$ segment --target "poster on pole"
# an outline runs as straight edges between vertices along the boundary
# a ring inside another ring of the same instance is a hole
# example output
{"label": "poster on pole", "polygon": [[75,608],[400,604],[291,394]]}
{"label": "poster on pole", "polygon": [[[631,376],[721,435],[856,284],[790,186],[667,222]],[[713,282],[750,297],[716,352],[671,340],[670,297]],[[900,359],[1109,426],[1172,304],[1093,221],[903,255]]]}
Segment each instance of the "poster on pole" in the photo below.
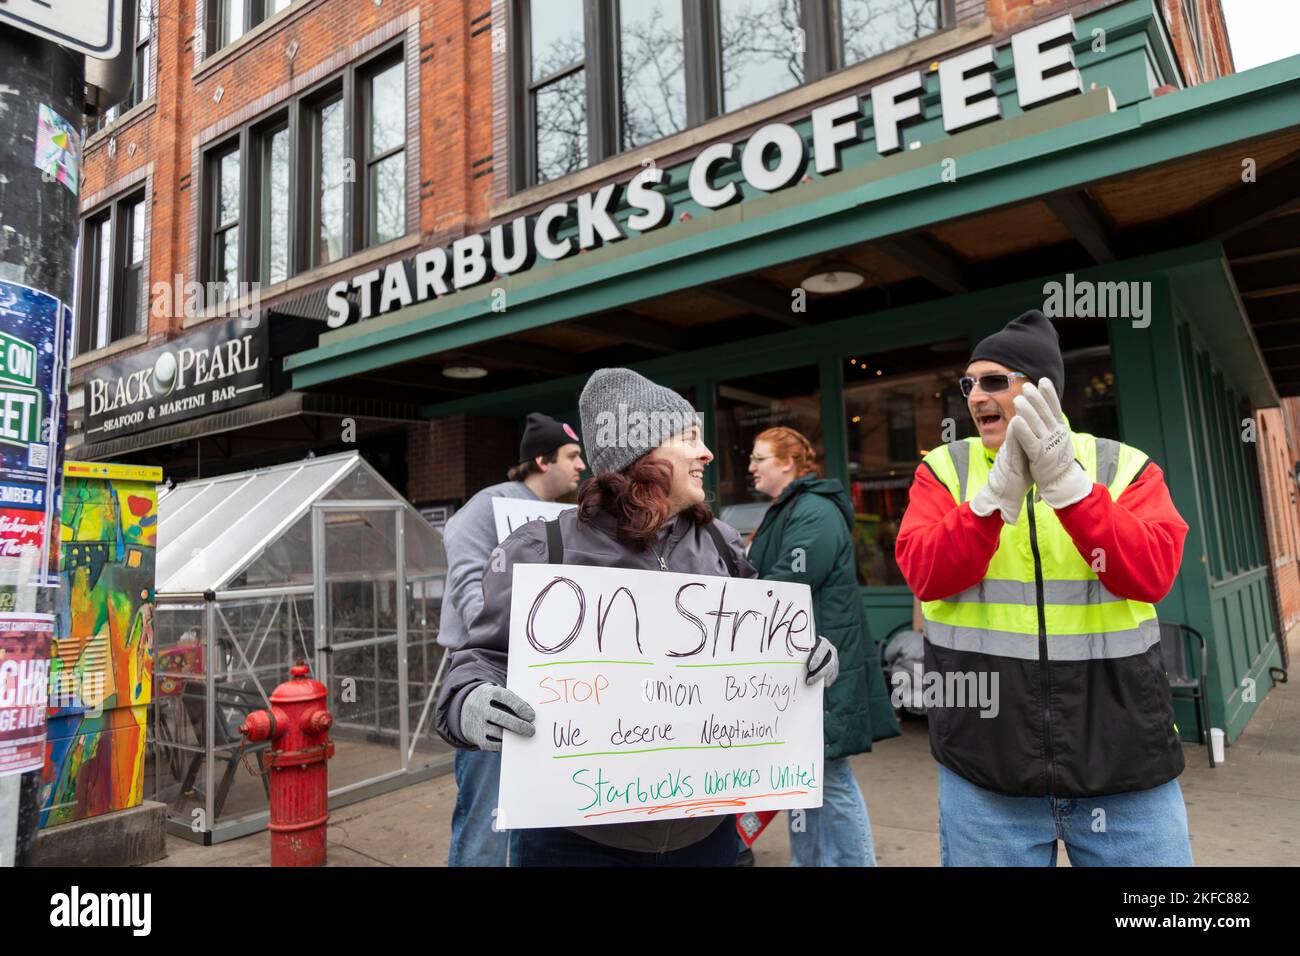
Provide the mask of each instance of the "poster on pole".
{"label": "poster on pole", "polygon": [[61,461],[66,425],[66,377],[70,310],[54,296],[26,286],[0,280],[0,583],[13,585],[18,560],[29,551],[37,556],[36,586],[58,587],[59,497],[61,486]]}
{"label": "poster on pole", "polygon": [[48,614],[0,612],[0,777],[41,769],[44,765],[50,658],[54,628],[54,616]]}
{"label": "poster on pole", "polygon": [[534,519],[550,520],[577,506],[572,504],[525,499],[494,497],[492,501],[498,543],[502,542],[516,529]]}
{"label": "poster on pole", "polygon": [[807,585],[712,576],[580,566],[523,564],[514,566],[507,686],[536,709],[536,735],[530,738],[504,734],[498,813],[501,828],[570,827],[822,806],[823,684],[805,684],[806,659],[817,638]]}

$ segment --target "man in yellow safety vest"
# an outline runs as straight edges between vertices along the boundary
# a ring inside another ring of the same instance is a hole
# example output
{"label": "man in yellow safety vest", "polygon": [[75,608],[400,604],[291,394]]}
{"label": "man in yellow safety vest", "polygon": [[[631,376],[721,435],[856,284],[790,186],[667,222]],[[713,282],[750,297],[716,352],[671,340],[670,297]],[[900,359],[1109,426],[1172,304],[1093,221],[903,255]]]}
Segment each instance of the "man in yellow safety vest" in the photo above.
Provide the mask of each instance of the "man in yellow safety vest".
{"label": "man in yellow safety vest", "polygon": [[924,608],[926,674],[938,706],[927,705],[932,752],[939,764],[941,854],[944,865],[1053,865],[1061,838],[1074,865],[1191,865],[1186,814],[1178,780],[1184,764],[1160,651],[1155,605],[1169,592],[1179,569],[1187,526],[1174,507],[1160,468],[1139,450],[1114,440],[1073,432],[1057,398],[1065,386],[1057,331],[1041,312],[1031,310],[976,345],[960,385],[979,436],[937,447],[918,465],[896,546],[898,565]]}

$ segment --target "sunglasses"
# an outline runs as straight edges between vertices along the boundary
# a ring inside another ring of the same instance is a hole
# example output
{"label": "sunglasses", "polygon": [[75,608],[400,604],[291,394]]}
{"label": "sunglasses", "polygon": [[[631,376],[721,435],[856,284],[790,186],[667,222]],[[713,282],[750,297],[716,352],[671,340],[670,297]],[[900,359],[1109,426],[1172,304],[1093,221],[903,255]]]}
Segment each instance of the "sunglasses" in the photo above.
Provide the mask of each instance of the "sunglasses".
{"label": "sunglasses", "polygon": [[969,398],[977,382],[983,392],[990,394],[1001,392],[1009,388],[1013,378],[1026,378],[1026,374],[1015,372],[1008,373],[988,373],[977,377],[969,376],[964,376],[958,379],[963,397]]}

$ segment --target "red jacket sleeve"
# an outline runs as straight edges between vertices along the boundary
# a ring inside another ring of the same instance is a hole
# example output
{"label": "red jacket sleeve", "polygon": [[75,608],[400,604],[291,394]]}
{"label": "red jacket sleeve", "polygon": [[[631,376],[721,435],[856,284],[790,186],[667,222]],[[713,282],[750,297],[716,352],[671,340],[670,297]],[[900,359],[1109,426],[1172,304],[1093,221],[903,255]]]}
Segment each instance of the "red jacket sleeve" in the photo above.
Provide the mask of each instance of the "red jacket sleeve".
{"label": "red jacket sleeve", "polygon": [[938,600],[952,596],[982,581],[998,546],[1003,520],[997,510],[984,518],[971,511],[969,503],[956,504],[950,491],[938,479],[928,465],[922,463],[917,469],[895,546],[896,560],[912,592],[923,601]]}
{"label": "red jacket sleeve", "polygon": [[1175,509],[1161,470],[1154,462],[1149,462],[1135,480],[1114,501],[1104,486],[1096,483],[1089,497],[1057,511],[1057,516],[1083,557],[1091,564],[1099,556],[1098,577],[1109,591],[1122,598],[1155,604],[1167,595],[1178,573],[1188,526]]}

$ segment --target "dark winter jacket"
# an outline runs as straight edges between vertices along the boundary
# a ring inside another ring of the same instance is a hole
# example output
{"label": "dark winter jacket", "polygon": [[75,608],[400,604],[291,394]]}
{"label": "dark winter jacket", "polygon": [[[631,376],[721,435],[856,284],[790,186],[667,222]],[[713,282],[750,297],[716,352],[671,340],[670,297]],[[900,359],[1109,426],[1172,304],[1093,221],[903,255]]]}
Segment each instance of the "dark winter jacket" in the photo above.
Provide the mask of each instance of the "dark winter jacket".
{"label": "dark winter jacket", "polygon": [[812,590],[814,620],[819,634],[835,644],[839,657],[839,678],[825,693],[825,755],[829,760],[869,751],[873,741],[900,735],[879,662],[879,648],[870,635],[857,577],[852,536],[855,516],[841,482],[810,475],[792,481],[767,511],[757,531],[748,555],[762,579],[809,584]]}
{"label": "dark winter jacket", "polygon": [[[468,639],[452,657],[437,699],[436,722],[437,732],[454,747],[473,749],[461,734],[460,711],[466,696],[483,681],[506,687],[513,572],[516,563],[544,564],[549,560],[545,522],[538,520],[523,525],[500,545],[505,557],[498,572],[491,569],[483,574],[483,608],[470,627]],[[642,570],[660,570],[659,562],[651,550],[636,551],[617,539],[614,518],[601,512],[590,522],[578,520],[576,509],[559,516],[564,564]],[[718,825],[734,826],[733,815],[709,815],[692,818],[573,827],[571,831],[604,845],[643,852],[668,852],[695,844],[711,834]],[[659,548],[670,572],[727,576],[729,570],[711,535],[682,515],[661,532]],[[755,578],[755,570],[745,558],[738,532],[719,521],[717,525],[736,560],[739,577]]]}

